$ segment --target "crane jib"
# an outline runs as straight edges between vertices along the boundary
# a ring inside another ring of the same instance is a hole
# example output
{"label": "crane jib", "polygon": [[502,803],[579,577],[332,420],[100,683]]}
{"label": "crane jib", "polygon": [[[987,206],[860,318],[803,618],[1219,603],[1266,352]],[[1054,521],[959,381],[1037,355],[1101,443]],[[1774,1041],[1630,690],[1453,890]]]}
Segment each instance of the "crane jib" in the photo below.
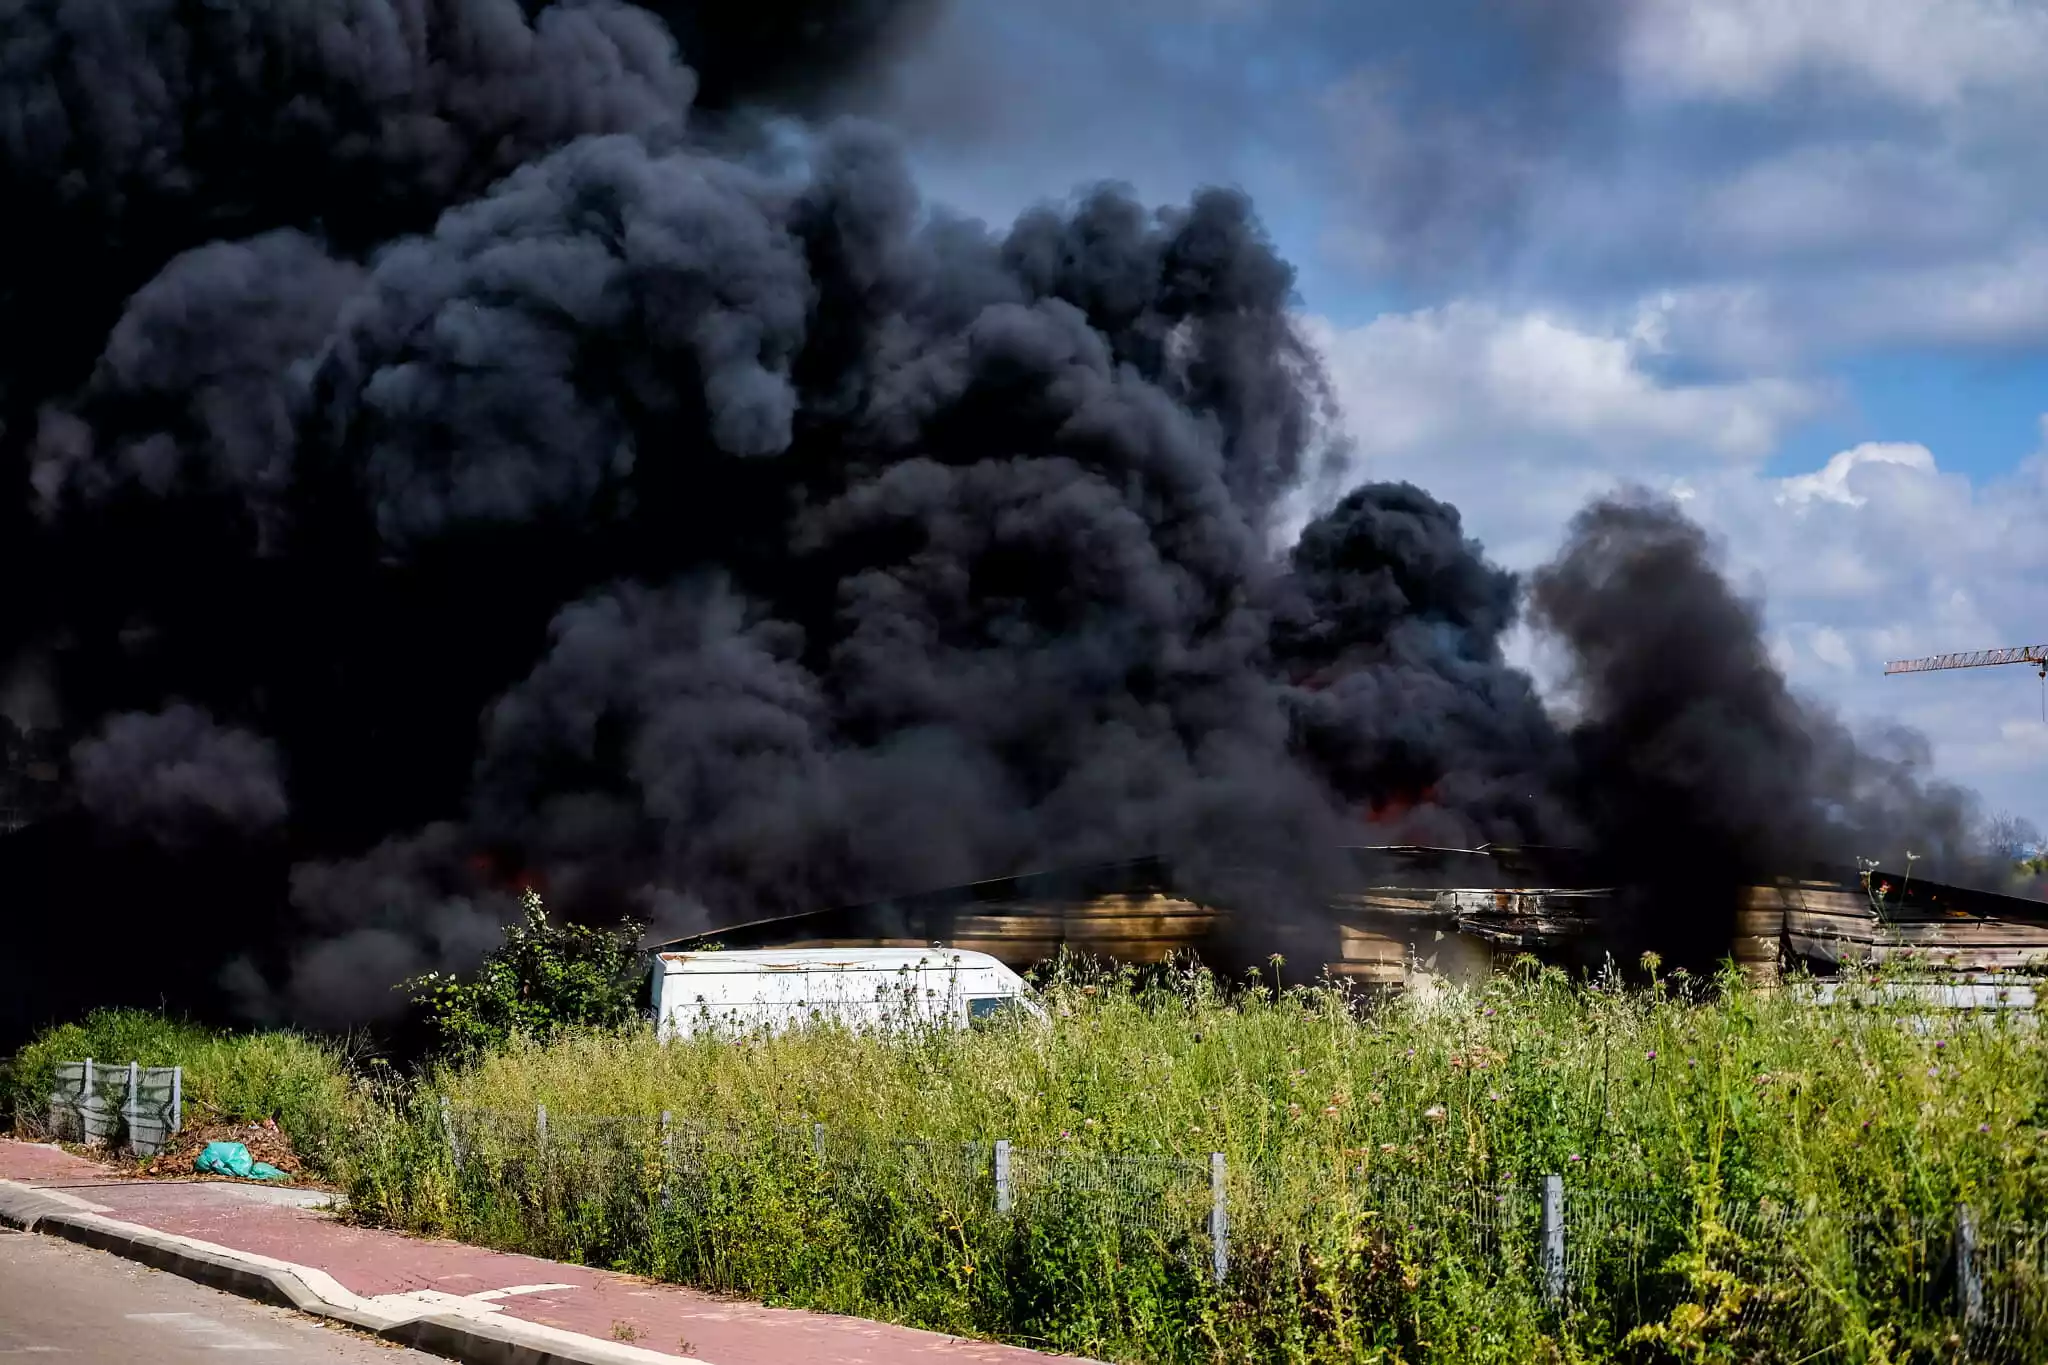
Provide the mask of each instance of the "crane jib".
{"label": "crane jib", "polygon": [[2034,664],[2048,677],[2048,645],[2025,646],[1931,656],[1919,659],[1888,662],[1885,667],[1886,675],[2010,664]]}

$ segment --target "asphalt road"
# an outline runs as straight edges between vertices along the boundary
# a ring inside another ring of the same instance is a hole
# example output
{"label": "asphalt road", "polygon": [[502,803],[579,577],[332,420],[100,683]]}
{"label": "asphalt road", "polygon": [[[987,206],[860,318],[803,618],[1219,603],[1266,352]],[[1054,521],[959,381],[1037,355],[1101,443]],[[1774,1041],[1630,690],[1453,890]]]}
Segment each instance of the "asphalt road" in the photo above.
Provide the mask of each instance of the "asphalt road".
{"label": "asphalt road", "polygon": [[410,1365],[438,1359],[222,1293],[125,1260],[48,1237],[0,1230],[0,1362],[49,1358],[53,1365],[196,1365],[269,1358],[313,1362],[376,1362],[380,1365]]}

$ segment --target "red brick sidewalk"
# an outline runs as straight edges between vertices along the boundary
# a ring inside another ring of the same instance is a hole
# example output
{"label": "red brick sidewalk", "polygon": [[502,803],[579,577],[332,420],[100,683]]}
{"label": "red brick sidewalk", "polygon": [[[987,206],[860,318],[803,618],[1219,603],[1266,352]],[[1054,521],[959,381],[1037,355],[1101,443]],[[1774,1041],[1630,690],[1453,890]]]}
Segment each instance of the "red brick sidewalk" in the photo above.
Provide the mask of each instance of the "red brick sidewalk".
{"label": "red brick sidewalk", "polygon": [[324,1271],[350,1291],[365,1298],[426,1292],[463,1298],[504,1290],[522,1291],[485,1300],[503,1314],[608,1341],[627,1341],[641,1349],[690,1356],[718,1365],[802,1365],[842,1361],[860,1365],[1022,1365],[1054,1358],[1035,1352],[827,1314],[768,1308],[608,1272],[342,1224],[328,1214],[282,1201],[283,1191],[233,1182],[128,1180],[110,1176],[107,1168],[56,1148],[0,1140],[0,1177],[90,1202],[110,1218]]}

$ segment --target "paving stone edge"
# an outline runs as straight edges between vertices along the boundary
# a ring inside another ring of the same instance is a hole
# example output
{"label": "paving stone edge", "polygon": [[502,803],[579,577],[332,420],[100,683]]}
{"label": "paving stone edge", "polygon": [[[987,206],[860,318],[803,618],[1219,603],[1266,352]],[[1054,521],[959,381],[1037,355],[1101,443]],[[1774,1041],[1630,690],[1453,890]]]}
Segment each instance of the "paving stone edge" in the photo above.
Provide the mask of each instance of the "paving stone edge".
{"label": "paving stone edge", "polygon": [[117,1255],[233,1295],[333,1320],[418,1350],[475,1365],[708,1365],[698,1360],[602,1340],[513,1318],[471,1316],[437,1312],[397,1313],[347,1290],[325,1272],[109,1218],[84,1200],[0,1179],[0,1226],[59,1238]]}

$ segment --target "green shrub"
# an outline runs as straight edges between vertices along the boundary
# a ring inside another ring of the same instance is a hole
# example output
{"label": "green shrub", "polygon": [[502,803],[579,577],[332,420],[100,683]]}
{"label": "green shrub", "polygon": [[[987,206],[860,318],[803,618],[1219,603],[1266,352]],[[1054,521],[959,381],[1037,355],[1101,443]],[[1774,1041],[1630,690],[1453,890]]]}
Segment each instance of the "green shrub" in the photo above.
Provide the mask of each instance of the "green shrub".
{"label": "green shrub", "polygon": [[445,1054],[463,1057],[524,1038],[548,1040],[567,1029],[600,1029],[621,1026],[637,1017],[639,992],[645,969],[638,949],[639,927],[629,922],[609,930],[551,921],[540,897],[529,889],[523,899],[524,919],[506,929],[505,942],[487,956],[471,981],[443,973],[428,973],[403,984],[426,1015]]}

